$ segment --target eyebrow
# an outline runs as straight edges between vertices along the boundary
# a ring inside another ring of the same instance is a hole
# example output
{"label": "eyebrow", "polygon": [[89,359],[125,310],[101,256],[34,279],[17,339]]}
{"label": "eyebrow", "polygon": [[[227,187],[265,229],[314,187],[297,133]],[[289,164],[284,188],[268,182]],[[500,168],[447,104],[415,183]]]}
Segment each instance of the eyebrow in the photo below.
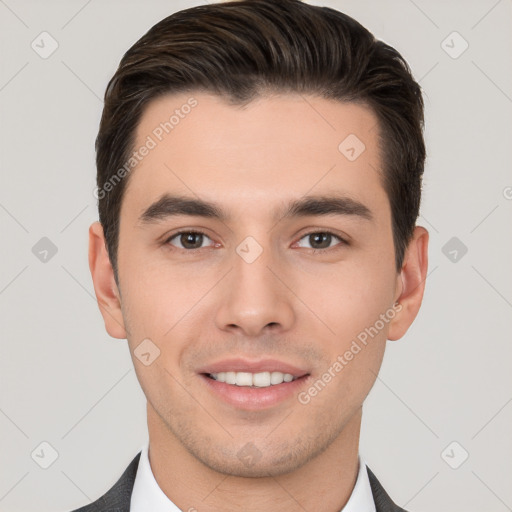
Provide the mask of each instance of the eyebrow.
{"label": "eyebrow", "polygon": [[[281,219],[310,216],[326,216],[331,215],[352,216],[371,221],[373,217],[371,210],[361,202],[346,196],[332,195],[308,196],[286,203],[284,209],[277,211],[275,217]],[[194,216],[219,220],[225,222],[230,219],[230,215],[219,205],[212,202],[179,195],[173,195],[166,193],[142,212],[138,220],[139,225],[147,225],[157,223],[173,216]]]}

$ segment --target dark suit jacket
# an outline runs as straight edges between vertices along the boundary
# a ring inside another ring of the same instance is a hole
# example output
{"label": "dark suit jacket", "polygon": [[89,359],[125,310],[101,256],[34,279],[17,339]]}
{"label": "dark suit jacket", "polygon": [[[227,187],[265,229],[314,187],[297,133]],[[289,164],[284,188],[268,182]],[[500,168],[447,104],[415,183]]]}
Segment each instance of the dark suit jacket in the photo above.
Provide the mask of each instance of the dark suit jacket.
{"label": "dark suit jacket", "polygon": [[[134,458],[121,476],[111,489],[97,500],[90,504],[75,510],[74,512],[129,512],[131,496],[141,452],[139,452]],[[371,470],[367,468],[371,487],[377,512],[407,512],[394,504]]]}

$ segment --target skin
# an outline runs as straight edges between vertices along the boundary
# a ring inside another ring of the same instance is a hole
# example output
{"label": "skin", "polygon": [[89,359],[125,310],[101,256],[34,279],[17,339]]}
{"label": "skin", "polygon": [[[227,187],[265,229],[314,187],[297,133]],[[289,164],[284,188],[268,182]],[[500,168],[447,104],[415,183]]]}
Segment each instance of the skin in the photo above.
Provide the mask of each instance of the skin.
{"label": "skin", "polygon": [[[400,272],[396,272],[389,201],[381,183],[377,117],[364,106],[299,95],[265,95],[242,108],[228,105],[221,97],[199,92],[192,95],[199,103],[132,171],[121,209],[119,248],[119,289],[115,282],[100,222],[92,223],[89,232],[89,261],[94,287],[107,332],[114,338],[127,339],[138,379],[146,396],[151,468],[162,491],[182,510],[214,511],[309,510],[337,512],[347,503],[357,477],[357,460],[363,401],[373,386],[381,364],[387,340],[402,338],[418,313],[423,295],[427,270],[428,231],[417,225]],[[256,411],[232,406],[213,395],[197,372],[200,367],[235,355],[255,359],[270,357],[307,369],[310,375],[300,390],[306,390],[347,350],[358,334],[370,326],[398,300],[402,309],[306,406],[294,396],[268,409]],[[312,216],[277,220],[273,217],[284,202],[308,195],[337,192],[365,204],[372,211],[373,221],[350,215]],[[177,193],[218,203],[232,216],[226,221],[187,216],[171,217],[154,224],[142,225],[137,218],[164,192]],[[146,109],[137,128],[135,146],[140,147],[155,128],[190,97],[188,93],[155,99]],[[355,134],[367,147],[355,161],[349,161],[337,147],[350,134]],[[145,337],[159,347],[161,355],[146,367],[133,352]],[[264,250],[250,265],[236,253],[236,247],[251,235]],[[185,227],[206,234],[191,250],[179,236],[165,243],[174,232]],[[331,231],[350,241],[348,245],[334,237],[323,246],[306,234]],[[250,466],[236,454],[250,442],[260,457]]]}

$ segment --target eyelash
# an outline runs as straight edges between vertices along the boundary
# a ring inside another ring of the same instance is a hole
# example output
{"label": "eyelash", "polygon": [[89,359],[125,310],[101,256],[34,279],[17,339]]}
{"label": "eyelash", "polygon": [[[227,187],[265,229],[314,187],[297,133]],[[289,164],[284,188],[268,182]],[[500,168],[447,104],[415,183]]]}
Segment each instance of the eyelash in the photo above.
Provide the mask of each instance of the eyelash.
{"label": "eyelash", "polygon": [[[317,230],[303,234],[299,240],[301,240],[306,237],[315,234],[325,234],[330,235],[336,238],[342,243],[337,246],[330,247],[323,249],[308,249],[314,254],[321,252],[325,253],[334,250],[341,249],[340,245],[343,246],[348,246],[350,242],[348,242],[337,234],[331,231],[327,230]],[[202,235],[209,238],[204,232],[184,229],[174,233],[163,242],[163,245],[167,246],[170,245],[170,241],[182,234],[189,234]],[[181,248],[172,246],[172,248],[181,251],[189,252],[194,252],[199,250],[203,248],[189,249],[181,249]]]}

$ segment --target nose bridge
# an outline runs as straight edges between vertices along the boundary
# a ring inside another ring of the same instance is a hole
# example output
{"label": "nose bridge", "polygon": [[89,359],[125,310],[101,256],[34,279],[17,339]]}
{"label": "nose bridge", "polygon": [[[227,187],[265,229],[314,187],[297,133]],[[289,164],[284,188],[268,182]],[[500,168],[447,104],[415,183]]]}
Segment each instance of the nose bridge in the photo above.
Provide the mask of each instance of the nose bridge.
{"label": "nose bridge", "polygon": [[232,328],[236,326],[249,335],[257,335],[270,324],[276,324],[282,329],[288,329],[293,321],[294,315],[292,307],[290,294],[284,284],[274,275],[280,273],[282,266],[279,262],[278,257],[270,247],[259,243],[254,236],[248,236],[239,243],[232,256],[232,269],[229,273],[223,289],[222,297],[217,312],[217,323],[219,328]]}

